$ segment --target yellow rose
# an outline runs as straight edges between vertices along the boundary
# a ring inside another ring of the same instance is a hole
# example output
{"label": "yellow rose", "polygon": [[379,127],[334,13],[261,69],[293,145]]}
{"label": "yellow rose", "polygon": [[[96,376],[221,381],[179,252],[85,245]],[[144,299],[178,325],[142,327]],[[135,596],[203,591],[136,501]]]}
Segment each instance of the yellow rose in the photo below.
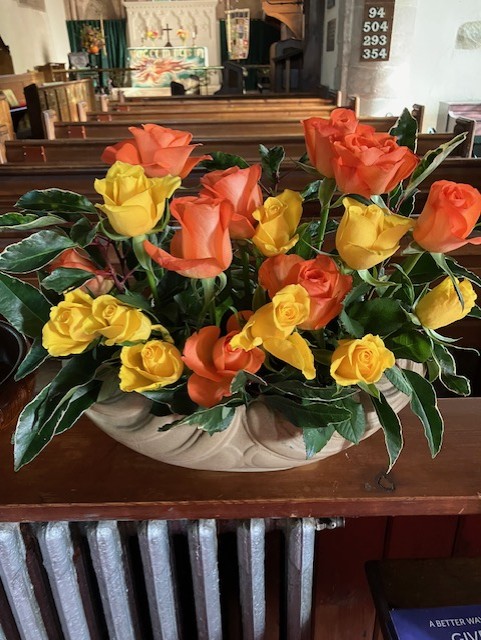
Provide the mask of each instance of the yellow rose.
{"label": "yellow rose", "polygon": [[293,332],[294,326],[279,328],[275,321],[274,314],[274,304],[271,302],[258,309],[249,319],[243,328],[241,332],[233,336],[230,343],[231,349],[242,349],[245,351],[249,351],[255,347],[260,346],[267,338],[276,338],[283,339]]}
{"label": "yellow rose", "polygon": [[357,270],[368,269],[372,267],[393,255],[399,247],[399,240],[413,227],[413,222],[407,218],[385,212],[382,208],[374,204],[367,206],[350,198],[343,198],[345,210],[336,234],[336,247],[340,256],[349,267]]}
{"label": "yellow rose", "polygon": [[306,341],[296,331],[293,334],[284,338],[270,338],[264,341],[263,345],[264,349],[277,358],[302,371],[303,375],[308,379],[314,379],[316,375],[313,355]]}
{"label": "yellow rose", "polygon": [[354,385],[360,382],[368,384],[376,383],[381,377],[384,371],[394,366],[395,362],[394,354],[386,348],[382,339],[378,336],[368,334],[361,339],[349,339],[341,340],[338,346],[332,355],[330,372],[336,383],[342,386]]}
{"label": "yellow rose", "polygon": [[452,281],[450,277],[446,277],[442,282],[422,297],[416,306],[415,312],[421,323],[424,327],[434,330],[452,323],[466,316],[474,307],[477,296],[470,281],[464,280],[458,283],[464,302],[464,307],[463,309],[458,298]]}
{"label": "yellow rose", "polygon": [[152,328],[149,318],[138,309],[123,303],[111,295],[102,295],[92,301],[91,316],[85,325],[85,330],[93,334],[102,336],[106,338],[105,343],[108,346],[125,342],[145,341],[149,338]]}
{"label": "yellow rose", "polygon": [[279,291],[274,297],[272,302],[260,308],[252,315],[244,326],[241,332],[233,337],[230,344],[233,349],[239,348],[248,351],[263,344],[269,338],[282,340],[291,334],[297,325],[301,324],[309,317],[310,309],[310,299],[306,290],[300,285],[288,285]]}
{"label": "yellow rose", "polygon": [[274,321],[278,329],[283,330],[289,329],[292,331],[294,327],[303,323],[308,319],[310,312],[310,298],[308,293],[305,288],[298,284],[296,285],[288,285],[275,294],[272,300],[274,317]]}
{"label": "yellow rose", "polygon": [[259,222],[252,240],[264,256],[273,256],[285,253],[297,243],[298,239],[296,232],[302,213],[302,206],[303,198],[299,193],[286,189],[279,196],[267,198],[263,205],[252,213],[253,217]]}
{"label": "yellow rose", "polygon": [[129,164],[117,161],[109,169],[105,179],[95,180],[94,188],[102,196],[105,204],[97,206],[108,218],[114,230],[122,236],[133,237],[149,233],[157,224],[164,214],[165,202],[181,184],[181,178],[168,175],[160,178],[147,178],[142,166]]}
{"label": "yellow rose", "polygon": [[78,288],[64,295],[64,300],[50,310],[50,320],[43,326],[42,339],[43,345],[50,355],[55,357],[66,356],[83,352],[97,336],[91,332],[86,332],[85,327],[87,321],[91,314],[93,299],[86,293]]}
{"label": "yellow rose", "polygon": [[176,382],[181,377],[184,366],[179,350],[173,344],[158,340],[152,340],[146,343],[122,348],[121,353],[121,366],[119,374],[120,380],[120,388],[123,392],[154,390]]}

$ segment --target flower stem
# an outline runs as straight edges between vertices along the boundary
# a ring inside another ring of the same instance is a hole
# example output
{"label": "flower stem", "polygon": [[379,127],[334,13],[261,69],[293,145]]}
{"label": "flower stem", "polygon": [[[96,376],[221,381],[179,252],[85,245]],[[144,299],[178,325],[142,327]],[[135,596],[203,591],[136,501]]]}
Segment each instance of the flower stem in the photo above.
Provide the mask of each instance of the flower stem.
{"label": "flower stem", "polygon": [[243,278],[244,286],[244,292],[246,298],[251,292],[250,273],[250,256],[245,243],[239,243],[240,253],[241,251],[242,265]]}
{"label": "flower stem", "polygon": [[199,322],[199,326],[201,326],[207,314],[211,315],[210,316],[211,324],[215,324],[215,278],[202,278],[201,282],[204,294],[204,304],[202,310],[200,314]]}
{"label": "flower stem", "polygon": [[318,248],[321,249],[325,234],[329,215],[331,199],[336,188],[336,183],[334,179],[330,178],[324,178],[320,184],[318,194],[319,201],[321,205],[320,220],[318,235]]}

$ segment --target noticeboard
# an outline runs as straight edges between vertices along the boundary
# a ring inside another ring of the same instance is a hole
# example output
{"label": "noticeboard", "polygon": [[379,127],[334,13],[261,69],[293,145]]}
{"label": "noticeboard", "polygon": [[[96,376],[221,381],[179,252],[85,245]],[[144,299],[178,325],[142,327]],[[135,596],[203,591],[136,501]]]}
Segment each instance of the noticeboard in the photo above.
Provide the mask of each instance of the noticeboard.
{"label": "noticeboard", "polygon": [[366,62],[370,61],[383,62],[389,60],[391,44],[395,0],[365,0],[363,20],[362,25],[361,48],[360,60]]}

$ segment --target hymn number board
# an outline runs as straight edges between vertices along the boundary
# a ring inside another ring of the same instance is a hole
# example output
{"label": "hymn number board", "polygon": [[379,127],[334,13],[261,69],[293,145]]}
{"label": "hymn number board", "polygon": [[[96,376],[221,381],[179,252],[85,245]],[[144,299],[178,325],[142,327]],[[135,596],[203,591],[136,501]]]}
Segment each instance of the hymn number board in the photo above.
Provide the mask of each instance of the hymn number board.
{"label": "hymn number board", "polygon": [[389,60],[391,41],[393,20],[395,0],[365,0],[365,5],[362,26],[361,53],[360,61],[375,61],[381,62]]}

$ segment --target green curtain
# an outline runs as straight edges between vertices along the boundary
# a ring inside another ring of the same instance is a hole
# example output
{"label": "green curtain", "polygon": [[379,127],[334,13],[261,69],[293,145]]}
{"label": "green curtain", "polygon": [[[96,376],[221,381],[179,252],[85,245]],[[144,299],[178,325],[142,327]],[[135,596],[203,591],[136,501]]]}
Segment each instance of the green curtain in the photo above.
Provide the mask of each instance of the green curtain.
{"label": "green curtain", "polygon": [[[248,59],[241,61],[247,64],[269,64],[269,51],[271,44],[280,40],[280,29],[276,26],[259,19],[250,20],[250,42]],[[224,61],[228,60],[228,53],[225,20],[220,20],[220,34],[221,60]],[[250,90],[256,88],[256,74],[255,70],[250,70],[246,82],[246,89]]]}
{"label": "green curtain", "polygon": [[[104,20],[103,25],[106,42],[106,51],[107,55],[103,52],[97,56],[97,66],[104,68],[109,67],[122,68],[126,66],[126,19],[114,19],[112,20]],[[71,20],[66,22],[71,51],[81,51],[80,34],[81,30],[84,25],[89,25],[100,29],[100,20]]]}

